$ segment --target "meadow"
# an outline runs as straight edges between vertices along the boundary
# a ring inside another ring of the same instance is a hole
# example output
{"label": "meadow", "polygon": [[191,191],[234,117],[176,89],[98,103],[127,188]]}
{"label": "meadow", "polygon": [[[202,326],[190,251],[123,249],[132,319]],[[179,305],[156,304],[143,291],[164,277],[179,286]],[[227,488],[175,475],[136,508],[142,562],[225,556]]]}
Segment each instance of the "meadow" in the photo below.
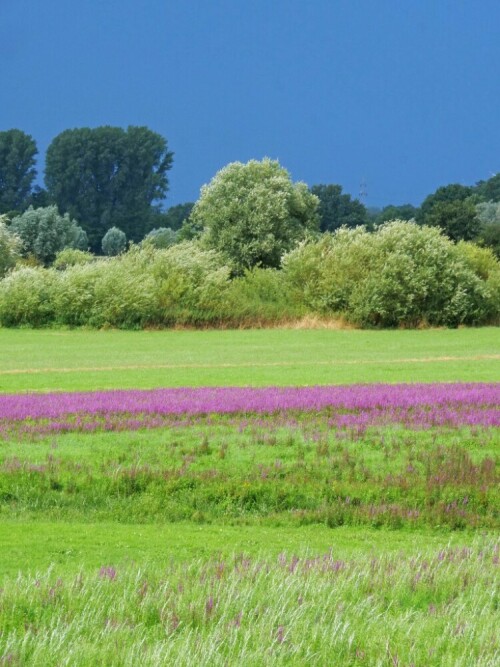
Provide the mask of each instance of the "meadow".
{"label": "meadow", "polygon": [[500,599],[498,584],[500,352],[497,329],[477,329],[376,332],[322,330],[200,331],[140,332],[0,329],[0,664],[17,665],[407,665],[496,665],[500,657],[496,620]]}

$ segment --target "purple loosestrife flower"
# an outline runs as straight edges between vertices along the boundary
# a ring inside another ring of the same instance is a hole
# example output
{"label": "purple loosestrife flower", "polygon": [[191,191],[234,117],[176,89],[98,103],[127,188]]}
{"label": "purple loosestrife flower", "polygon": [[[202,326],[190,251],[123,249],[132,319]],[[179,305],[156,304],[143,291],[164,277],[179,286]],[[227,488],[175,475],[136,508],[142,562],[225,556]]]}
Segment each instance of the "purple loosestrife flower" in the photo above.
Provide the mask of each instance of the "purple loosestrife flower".
{"label": "purple loosestrife flower", "polygon": [[[72,431],[117,430],[132,430],[162,427],[167,417],[182,416],[178,423],[184,425],[196,422],[201,415],[238,413],[247,415],[274,414],[290,426],[296,425],[296,420],[284,417],[289,410],[316,412],[328,409],[327,423],[331,429],[350,430],[353,437],[360,437],[369,426],[383,426],[390,423],[401,423],[412,428],[429,428],[433,426],[454,426],[463,425],[492,427],[500,426],[500,383],[455,384],[352,385],[348,386],[278,387],[257,388],[245,387],[218,387],[64,393],[0,395],[0,433],[6,437],[16,424],[24,425],[26,435]],[[243,430],[252,422],[248,416],[239,426]]]}
{"label": "purple loosestrife flower", "polygon": [[116,576],[116,570],[114,567],[110,566],[102,566],[99,571],[99,577],[102,579],[108,579],[112,581],[115,580]]}

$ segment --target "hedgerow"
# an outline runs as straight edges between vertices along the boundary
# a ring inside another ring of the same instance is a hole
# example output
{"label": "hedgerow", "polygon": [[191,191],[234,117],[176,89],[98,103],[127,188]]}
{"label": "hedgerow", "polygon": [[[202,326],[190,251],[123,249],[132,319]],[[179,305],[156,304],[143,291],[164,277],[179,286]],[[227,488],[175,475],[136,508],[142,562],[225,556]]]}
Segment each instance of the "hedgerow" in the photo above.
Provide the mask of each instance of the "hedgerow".
{"label": "hedgerow", "polygon": [[499,322],[500,308],[500,263],[490,251],[468,243],[454,244],[436,229],[402,221],[392,221],[371,234],[362,227],[351,229],[343,228],[302,243],[283,257],[280,269],[254,267],[236,278],[220,252],[206,249],[196,241],[186,241],[164,248],[156,248],[150,243],[130,247],[129,251],[115,257],[95,258],[87,253],[63,251],[51,268],[19,266],[0,281],[0,324],[4,326],[36,326],[55,325],[132,328],[186,326],[263,326],[293,320],[308,314],[336,317],[362,327],[397,327],[474,325]]}

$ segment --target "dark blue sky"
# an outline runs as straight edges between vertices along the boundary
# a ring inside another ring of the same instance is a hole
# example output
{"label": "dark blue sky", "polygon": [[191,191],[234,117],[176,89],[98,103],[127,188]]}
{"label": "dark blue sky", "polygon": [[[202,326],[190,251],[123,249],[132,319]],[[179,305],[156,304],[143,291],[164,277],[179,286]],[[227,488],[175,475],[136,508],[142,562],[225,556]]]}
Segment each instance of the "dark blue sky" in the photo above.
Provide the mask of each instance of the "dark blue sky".
{"label": "dark blue sky", "polygon": [[145,125],[165,136],[175,154],[166,206],[198,198],[200,187],[228,162],[268,156],[279,159],[295,178],[309,184],[338,183],[357,197],[361,180],[367,181],[367,206],[409,202],[416,204],[441,185],[453,182],[471,184],[500,170],[500,0],[0,0],[0,129],[21,128],[37,140],[41,159],[51,140],[66,128],[105,125]]}

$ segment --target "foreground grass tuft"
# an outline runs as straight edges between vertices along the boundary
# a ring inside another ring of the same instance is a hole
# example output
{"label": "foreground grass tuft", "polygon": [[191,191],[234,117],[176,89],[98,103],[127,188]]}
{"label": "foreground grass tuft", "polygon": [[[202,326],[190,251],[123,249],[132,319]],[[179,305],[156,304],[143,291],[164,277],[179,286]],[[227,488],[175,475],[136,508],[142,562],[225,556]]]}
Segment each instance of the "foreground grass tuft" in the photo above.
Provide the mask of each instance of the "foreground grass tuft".
{"label": "foreground grass tuft", "polygon": [[121,569],[105,562],[94,574],[79,573],[76,577],[57,578],[49,571],[37,577],[20,577],[6,581],[1,596],[0,658],[5,664],[20,665],[164,665],[284,665],[327,664],[358,665],[494,666],[500,654],[496,626],[499,598],[495,583],[499,558],[499,545],[494,540],[477,538],[469,548],[446,547],[436,552],[340,560],[332,553],[301,558],[283,553],[276,560],[241,555],[222,560],[195,561],[151,567]]}

